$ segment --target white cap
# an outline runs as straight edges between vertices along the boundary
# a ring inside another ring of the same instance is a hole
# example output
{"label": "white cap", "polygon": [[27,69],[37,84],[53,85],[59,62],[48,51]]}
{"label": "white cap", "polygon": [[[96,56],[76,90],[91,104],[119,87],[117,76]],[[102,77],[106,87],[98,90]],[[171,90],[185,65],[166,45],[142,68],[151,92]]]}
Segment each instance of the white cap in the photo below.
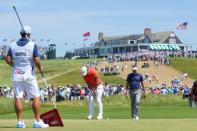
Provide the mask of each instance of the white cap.
{"label": "white cap", "polygon": [[86,76],[87,74],[87,67],[83,66],[81,69],[81,74],[82,76]]}
{"label": "white cap", "polygon": [[132,70],[137,70],[137,67],[133,67]]}
{"label": "white cap", "polygon": [[24,25],[23,28],[22,28],[20,33],[32,34],[31,33],[31,27],[26,25]]}

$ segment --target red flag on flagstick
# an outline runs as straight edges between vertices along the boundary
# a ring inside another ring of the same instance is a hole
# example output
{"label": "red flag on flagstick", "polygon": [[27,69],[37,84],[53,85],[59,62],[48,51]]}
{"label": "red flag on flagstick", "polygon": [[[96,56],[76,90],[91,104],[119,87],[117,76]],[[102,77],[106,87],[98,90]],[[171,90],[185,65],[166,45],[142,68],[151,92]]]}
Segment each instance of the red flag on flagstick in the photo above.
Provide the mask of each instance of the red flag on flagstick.
{"label": "red flag on flagstick", "polygon": [[85,32],[84,34],[83,32],[83,37],[89,37],[90,36],[90,32]]}

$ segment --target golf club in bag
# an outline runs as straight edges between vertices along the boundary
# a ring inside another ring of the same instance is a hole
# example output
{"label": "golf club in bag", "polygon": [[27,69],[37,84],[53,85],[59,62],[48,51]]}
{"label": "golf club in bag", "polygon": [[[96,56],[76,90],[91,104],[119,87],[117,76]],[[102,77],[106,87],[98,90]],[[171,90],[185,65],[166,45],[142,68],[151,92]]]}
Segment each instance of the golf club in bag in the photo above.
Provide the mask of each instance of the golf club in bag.
{"label": "golf club in bag", "polygon": [[[40,115],[42,116],[40,116],[43,121],[47,124],[49,124],[49,126],[64,126],[61,118],[56,106],[56,102],[55,97],[57,96],[54,96],[52,101],[53,103],[54,109],[47,112],[43,114]],[[19,16],[15,6],[13,6],[13,8],[16,14],[22,28],[25,34],[25,30],[24,28],[21,20]],[[42,78],[44,82],[46,87],[48,88],[48,85],[43,73],[44,72],[41,72]]]}
{"label": "golf club in bag", "polygon": [[[49,126],[64,126],[64,125],[61,118],[58,109],[57,111],[56,102],[56,95],[54,95],[52,99],[53,105],[54,107],[55,108],[45,113],[41,114],[41,119],[47,124],[49,124]],[[41,71],[42,78],[44,82],[47,89],[48,89],[48,85],[45,77],[44,76],[44,75]]]}

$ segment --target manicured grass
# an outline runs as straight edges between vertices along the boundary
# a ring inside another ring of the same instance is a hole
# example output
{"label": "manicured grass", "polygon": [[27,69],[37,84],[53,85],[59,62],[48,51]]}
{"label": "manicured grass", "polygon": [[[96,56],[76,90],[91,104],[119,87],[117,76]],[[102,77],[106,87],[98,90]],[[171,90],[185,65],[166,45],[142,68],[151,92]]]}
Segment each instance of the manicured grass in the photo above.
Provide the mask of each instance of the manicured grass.
{"label": "manicured grass", "polygon": [[[72,71],[57,77],[48,81],[48,83],[55,83],[55,85],[59,85],[63,86],[67,84],[80,84],[85,85],[85,83],[81,75],[80,74],[80,68],[76,68],[76,69]],[[116,84],[125,84],[125,80],[116,76],[105,76],[102,74],[100,74],[101,79],[104,83],[106,82]]]}
{"label": "manicured grass", "polygon": [[100,74],[102,81],[105,82],[110,83],[108,84],[112,83],[124,85],[126,84],[126,80],[117,76],[113,75],[109,76],[111,75],[105,76],[102,74]]}
{"label": "manicured grass", "polygon": [[[136,121],[128,119],[124,120],[117,119],[113,120],[109,119],[111,120],[104,120],[100,121],[94,120],[90,121],[86,120],[64,120],[64,127],[56,127],[44,129],[36,129],[36,130],[57,131],[66,131],[64,130],[73,131],[111,131],[109,130],[116,131],[164,131],[196,131],[196,124],[197,120],[191,119],[186,119],[188,120],[182,119],[175,119],[171,120],[167,119],[158,119],[156,120],[152,119],[148,119]],[[12,131],[18,129],[15,129],[16,120],[0,120],[0,130]],[[25,120],[27,128],[23,130],[28,131],[34,131],[35,129],[32,128],[32,126],[33,120]]]}
{"label": "manicured grass", "polygon": [[196,80],[197,78],[197,72],[196,74],[197,68],[197,59],[171,59],[171,66],[175,68],[177,70],[178,70],[183,73],[188,73],[188,75],[192,78]]}
{"label": "manicured grass", "polygon": [[[42,63],[44,71],[45,76],[46,78],[50,78],[56,75],[61,74],[63,75],[61,75],[49,80],[48,83],[53,84],[54,84],[57,86],[61,85],[62,86],[70,84],[80,84],[84,85],[85,84],[80,73],[80,67],[81,67],[89,61],[89,59],[80,59],[78,60],[43,60]],[[0,85],[11,85],[11,69],[4,61],[0,61],[0,70],[1,68],[0,77]],[[119,78],[116,76],[105,76],[101,74],[100,74],[102,81],[105,82],[119,84],[125,84],[125,80],[121,79],[123,78]],[[42,76],[38,73],[37,72],[38,80],[42,82],[41,77]],[[42,86],[45,84],[41,83],[39,84]],[[68,71],[69,72],[65,73],[64,72]],[[65,74],[62,74],[63,72]]]}
{"label": "manicured grass", "polygon": [[[180,96],[147,96],[147,98],[146,99],[142,99],[141,104],[141,113],[140,118],[145,119],[192,119],[197,118],[197,110],[193,109],[194,108],[189,108],[187,100],[183,100]],[[105,118],[116,119],[129,119],[130,117],[130,100],[125,98],[124,96],[114,96],[106,98],[103,99],[104,109],[104,116]],[[59,102],[57,106],[59,111],[64,119],[83,119],[87,116],[88,108],[88,101],[66,101],[64,102]],[[6,114],[4,113],[0,115],[0,119],[11,119],[16,118],[16,117],[15,113],[10,113]],[[33,115],[32,110],[27,110],[25,111],[24,112],[24,118],[29,119],[33,118]],[[49,102],[48,104],[44,104],[42,108],[42,112],[45,112],[50,110],[54,108],[53,107]],[[97,111],[97,104],[95,107],[96,113]],[[165,101],[162,100],[167,100]]]}
{"label": "manicured grass", "polygon": [[[141,110],[140,117],[142,119],[197,119],[197,110],[190,108],[187,106],[141,106]],[[84,119],[87,117],[88,113],[88,105],[80,107],[81,106],[75,107],[71,107],[60,105],[62,106],[58,106],[58,109],[60,113],[62,118],[67,119]],[[118,105],[120,106],[104,106],[104,118],[107,119],[130,119],[130,107],[128,106],[122,106]],[[10,113],[8,114],[2,114],[0,115],[0,119],[16,119],[16,114],[14,113]],[[24,118],[27,119],[34,119],[32,110],[26,110],[28,111],[24,111]],[[42,110],[43,113],[53,109],[52,105],[47,107],[43,107]],[[95,108],[95,118],[97,114],[97,108]]]}
{"label": "manicured grass", "polygon": [[48,81],[48,83],[55,83],[55,85],[59,85],[63,86],[69,84],[80,84],[84,85],[85,83],[83,80],[82,76],[80,74],[80,68],[76,68],[76,69],[70,72],[57,77]]}
{"label": "manicured grass", "polygon": [[[90,60],[87,59],[83,59],[85,60],[43,60],[42,63],[44,71],[45,77],[48,78],[58,74],[60,74],[71,69],[74,69],[79,70],[81,66],[85,64],[85,63]],[[0,60],[0,85],[11,85],[11,68],[2,60]],[[41,80],[41,75],[38,73],[37,72],[38,80]]]}

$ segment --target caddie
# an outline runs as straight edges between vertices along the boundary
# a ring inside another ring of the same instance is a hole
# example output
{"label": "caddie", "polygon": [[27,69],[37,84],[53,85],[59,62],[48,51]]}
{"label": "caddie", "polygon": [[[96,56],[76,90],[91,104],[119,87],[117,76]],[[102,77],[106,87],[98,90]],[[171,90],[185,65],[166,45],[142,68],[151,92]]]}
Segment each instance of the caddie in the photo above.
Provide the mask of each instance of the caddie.
{"label": "caddie", "polygon": [[50,125],[44,123],[40,118],[40,107],[41,109],[40,102],[40,95],[38,86],[36,78],[35,65],[41,73],[42,69],[41,64],[36,44],[32,41],[30,40],[31,32],[31,27],[29,26],[23,26],[23,27],[20,32],[22,38],[15,42],[12,42],[6,57],[5,58],[6,63],[10,65],[12,68],[12,79],[14,91],[15,103],[15,109],[18,120],[16,127],[19,128],[25,128],[25,123],[23,119],[23,99],[24,95],[26,95],[28,99],[32,100],[32,107],[34,114],[35,119],[33,125],[34,128],[46,128]]}

